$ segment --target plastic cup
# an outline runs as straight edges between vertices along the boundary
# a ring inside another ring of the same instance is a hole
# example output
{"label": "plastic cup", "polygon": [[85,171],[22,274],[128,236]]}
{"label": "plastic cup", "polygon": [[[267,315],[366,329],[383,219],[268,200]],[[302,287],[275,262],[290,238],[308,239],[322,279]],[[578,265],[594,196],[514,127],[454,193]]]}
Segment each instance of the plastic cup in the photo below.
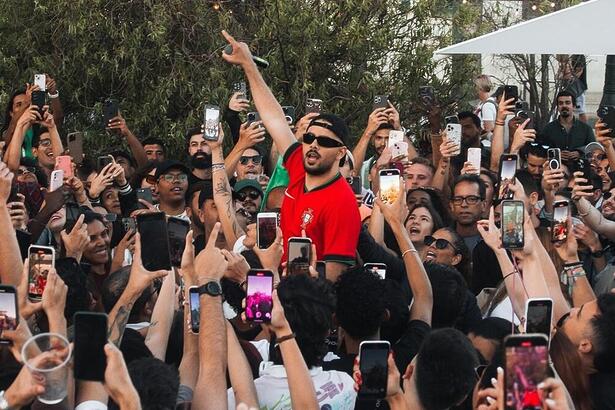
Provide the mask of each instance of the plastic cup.
{"label": "plastic cup", "polygon": [[22,349],[22,357],[27,368],[35,375],[44,379],[45,392],[38,396],[38,400],[45,404],[56,404],[62,401],[67,395],[68,367],[67,365],[71,356],[71,349],[68,341],[64,336],[54,333],[41,333],[29,339],[24,345]]}

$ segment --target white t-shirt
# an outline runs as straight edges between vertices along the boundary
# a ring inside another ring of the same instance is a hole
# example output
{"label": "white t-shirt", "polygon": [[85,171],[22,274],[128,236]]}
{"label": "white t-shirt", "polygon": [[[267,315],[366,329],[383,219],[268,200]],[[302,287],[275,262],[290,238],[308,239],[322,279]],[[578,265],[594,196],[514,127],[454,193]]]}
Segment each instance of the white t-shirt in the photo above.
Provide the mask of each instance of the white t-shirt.
{"label": "white t-shirt", "polygon": [[488,98],[485,102],[481,103],[477,109],[477,114],[481,121],[481,127],[485,128],[484,127],[484,121],[488,121],[495,122],[497,113],[496,101],[492,98]]}
{"label": "white t-shirt", "polygon": [[[310,371],[314,386],[319,407],[326,405],[335,410],[354,409],[356,394],[353,387],[353,380],[348,374],[338,371],[325,371],[320,367],[313,367]],[[260,408],[270,410],[292,410],[290,393],[285,369],[283,365],[275,365],[271,362],[261,362],[260,377],[254,380]],[[227,390],[228,400],[228,410],[235,410],[236,406],[233,388]]]}

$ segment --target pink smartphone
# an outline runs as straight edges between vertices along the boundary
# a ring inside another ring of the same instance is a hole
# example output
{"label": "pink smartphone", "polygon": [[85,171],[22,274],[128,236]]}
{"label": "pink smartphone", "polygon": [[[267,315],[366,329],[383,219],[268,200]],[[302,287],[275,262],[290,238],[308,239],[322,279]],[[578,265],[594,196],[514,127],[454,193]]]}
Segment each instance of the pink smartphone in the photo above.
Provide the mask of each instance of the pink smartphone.
{"label": "pink smartphone", "polygon": [[55,169],[58,170],[62,170],[65,178],[69,178],[73,176],[73,173],[72,160],[70,156],[58,156],[57,158],[56,156]]}

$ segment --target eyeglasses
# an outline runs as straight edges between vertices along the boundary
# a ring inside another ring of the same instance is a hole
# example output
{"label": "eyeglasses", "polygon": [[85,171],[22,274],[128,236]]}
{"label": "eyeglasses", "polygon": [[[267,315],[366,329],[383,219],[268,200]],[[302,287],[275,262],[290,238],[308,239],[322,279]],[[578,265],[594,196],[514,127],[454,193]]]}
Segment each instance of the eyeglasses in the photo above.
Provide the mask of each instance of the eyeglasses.
{"label": "eyeglasses", "polygon": [[175,181],[184,182],[185,182],[189,179],[187,175],[182,173],[182,174],[175,175],[171,174],[165,174],[160,177],[160,179],[164,179],[167,182],[171,183]]}
{"label": "eyeglasses", "polygon": [[148,175],[145,177],[145,181],[151,185],[154,185],[156,183],[156,179],[154,175]]}
{"label": "eyeglasses", "polygon": [[345,144],[332,138],[324,136],[317,136],[310,132],[303,134],[303,144],[312,144],[316,140],[319,146],[326,148],[334,148],[341,147],[345,146]]}
{"label": "eyeglasses", "polygon": [[258,191],[254,191],[242,192],[244,191],[236,193],[236,198],[240,201],[245,201],[248,197],[253,200],[254,200],[258,199],[261,195]]}
{"label": "eyeglasses", "polygon": [[430,235],[428,235],[424,237],[424,243],[426,246],[430,246],[434,243],[436,248],[442,250],[449,246],[456,252],[458,252],[458,251],[455,246],[448,241],[448,240],[441,238],[437,239]]}
{"label": "eyeglasses", "polygon": [[483,200],[483,198],[479,196],[471,195],[469,196],[456,196],[451,198],[452,203],[457,206],[461,205],[464,201],[469,205],[474,205],[478,203]]}
{"label": "eyeglasses", "polygon": [[50,139],[42,139],[44,140],[40,140],[38,145],[41,147],[49,147],[53,144],[52,143]]}
{"label": "eyeglasses", "polygon": [[601,161],[605,160],[607,158],[606,154],[599,154],[595,156],[592,155],[592,153],[588,153],[585,155],[586,159],[592,161],[592,160]]}
{"label": "eyeglasses", "polygon": [[258,165],[262,163],[263,157],[260,155],[257,155],[253,156],[241,156],[239,160],[241,165],[247,165],[249,161],[251,161],[256,165]]}
{"label": "eyeglasses", "polygon": [[23,168],[19,168],[16,173],[19,176],[23,175],[28,174],[28,173],[33,174],[36,172],[36,168],[32,167],[25,167]]}

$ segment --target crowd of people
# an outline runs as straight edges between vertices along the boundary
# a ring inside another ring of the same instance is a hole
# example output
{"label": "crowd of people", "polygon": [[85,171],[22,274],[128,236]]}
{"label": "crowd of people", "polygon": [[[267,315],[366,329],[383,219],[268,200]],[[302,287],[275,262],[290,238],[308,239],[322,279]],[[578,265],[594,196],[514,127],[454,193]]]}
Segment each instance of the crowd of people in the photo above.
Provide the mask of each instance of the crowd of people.
{"label": "crowd of people", "polygon": [[[392,100],[374,109],[354,147],[347,123],[338,115],[310,111],[298,119],[288,117],[262,77],[247,46],[223,32],[229,46],[221,58],[242,69],[250,92],[234,92],[224,112],[216,139],[202,125],[186,131],[186,161],[169,158],[164,138],[135,136],[121,114],[109,119],[106,131],[122,137],[130,150],[80,154],[67,151],[60,130],[64,114],[56,80],[46,75],[47,105],[37,107],[32,96],[41,87],[30,84],[10,97],[2,130],[4,143],[0,174],[0,281],[17,289],[18,325],[2,330],[0,408],[153,409],[508,409],[615,409],[615,298],[614,285],[615,195],[613,130],[599,120],[593,129],[578,117],[577,95],[569,89],[557,93],[557,116],[542,130],[536,130],[517,100],[497,91],[487,75],[475,78],[479,106],[445,118],[436,98],[424,102],[432,153],[417,150]],[[75,312],[107,313],[106,368],[103,381],[79,380],[68,373],[66,397],[58,404],[46,404],[37,399],[49,385],[25,364],[21,348],[34,335],[50,331],[73,341]],[[135,218],[159,213],[189,223],[184,249],[175,250],[178,267],[149,270],[143,255],[166,238],[143,235]],[[506,339],[526,332],[526,301],[537,298],[550,299],[548,363],[537,349],[529,361],[520,357],[509,373]],[[366,395],[362,346],[373,341],[389,342],[381,396]],[[30,245],[53,247],[55,262],[32,286],[28,256]],[[287,268],[290,238],[310,238],[308,269],[301,273]],[[274,291],[259,289],[258,298],[246,302],[248,271],[272,271]],[[259,246],[258,215],[264,211],[280,215],[274,238],[266,247]],[[500,227],[504,193],[522,204],[514,224]],[[500,158],[516,154],[514,177],[500,190]],[[72,171],[52,190],[59,156],[72,155]],[[380,171],[396,177],[392,195],[381,196]],[[569,211],[552,232],[554,213],[563,200]],[[388,139],[403,132],[403,153]],[[245,122],[247,111],[258,112],[260,119]],[[480,166],[467,155],[480,148]],[[525,361],[532,365],[532,375],[522,374]],[[232,139],[232,150],[224,153],[224,139]],[[451,134],[459,123],[460,144]],[[105,164],[95,160],[108,155],[114,158]],[[560,158],[548,155],[557,147]]]}

